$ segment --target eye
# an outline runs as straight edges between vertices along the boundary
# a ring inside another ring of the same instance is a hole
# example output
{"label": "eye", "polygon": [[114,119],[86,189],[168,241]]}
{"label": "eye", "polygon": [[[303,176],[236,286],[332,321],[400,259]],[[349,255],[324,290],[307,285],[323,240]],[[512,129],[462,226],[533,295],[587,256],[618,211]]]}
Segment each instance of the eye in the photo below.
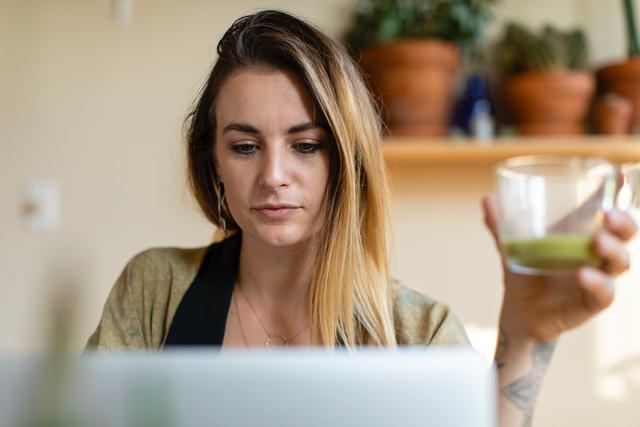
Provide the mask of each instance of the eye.
{"label": "eye", "polygon": [[315,153],[320,149],[321,149],[324,144],[321,142],[302,141],[304,142],[299,142],[294,145],[294,148],[300,153],[306,155],[311,155]]}
{"label": "eye", "polygon": [[242,155],[247,156],[254,154],[255,154],[258,148],[256,144],[242,143],[237,143],[239,144],[234,144],[231,146],[231,150],[235,153]]}

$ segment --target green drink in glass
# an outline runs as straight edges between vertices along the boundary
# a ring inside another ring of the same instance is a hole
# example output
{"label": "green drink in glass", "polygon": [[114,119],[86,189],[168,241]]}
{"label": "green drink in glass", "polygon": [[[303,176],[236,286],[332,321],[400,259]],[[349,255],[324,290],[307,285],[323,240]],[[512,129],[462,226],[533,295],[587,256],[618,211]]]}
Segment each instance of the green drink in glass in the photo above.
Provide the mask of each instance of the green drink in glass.
{"label": "green drink in glass", "polygon": [[533,275],[560,275],[573,273],[581,266],[600,266],[601,262],[593,248],[592,237],[597,230],[601,228],[605,211],[613,208],[615,199],[615,168],[603,159],[553,156],[524,156],[506,160],[496,167],[496,177],[498,197],[499,233],[502,251],[508,268],[517,273]]}
{"label": "green drink in glass", "polygon": [[529,269],[560,272],[564,271],[571,272],[584,265],[596,267],[601,264],[600,258],[595,254],[591,236],[582,234],[553,234],[538,238],[503,238],[502,243],[508,262],[512,269]]}

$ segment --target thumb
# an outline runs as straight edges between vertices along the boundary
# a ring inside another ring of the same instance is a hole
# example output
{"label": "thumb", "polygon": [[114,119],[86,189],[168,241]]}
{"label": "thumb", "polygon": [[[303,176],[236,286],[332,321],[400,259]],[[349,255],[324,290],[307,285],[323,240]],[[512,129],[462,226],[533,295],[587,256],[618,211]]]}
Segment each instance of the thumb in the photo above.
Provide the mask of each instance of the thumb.
{"label": "thumb", "polygon": [[482,206],[484,217],[484,222],[486,226],[490,232],[497,247],[499,248],[498,231],[497,206],[497,201],[495,195],[490,195],[482,197]]}

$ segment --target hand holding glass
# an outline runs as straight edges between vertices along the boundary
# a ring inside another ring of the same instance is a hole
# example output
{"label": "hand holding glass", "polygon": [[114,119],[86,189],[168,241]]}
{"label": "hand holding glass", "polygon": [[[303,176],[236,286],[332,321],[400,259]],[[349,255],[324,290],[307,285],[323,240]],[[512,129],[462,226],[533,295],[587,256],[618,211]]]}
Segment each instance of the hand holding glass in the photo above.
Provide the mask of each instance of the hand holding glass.
{"label": "hand holding glass", "polygon": [[526,156],[507,159],[495,168],[498,197],[499,231],[500,242],[507,267],[513,272],[532,275],[558,275],[571,274],[584,265],[599,267],[602,261],[595,254],[592,243],[593,234],[603,226],[604,213],[614,207],[616,196],[616,175],[614,166],[602,159],[552,156]]}

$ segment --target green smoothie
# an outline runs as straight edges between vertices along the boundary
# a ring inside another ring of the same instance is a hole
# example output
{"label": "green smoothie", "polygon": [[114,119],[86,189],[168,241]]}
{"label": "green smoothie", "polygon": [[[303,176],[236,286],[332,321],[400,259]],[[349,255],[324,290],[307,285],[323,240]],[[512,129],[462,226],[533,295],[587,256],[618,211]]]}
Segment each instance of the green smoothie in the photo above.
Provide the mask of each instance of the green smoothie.
{"label": "green smoothie", "polygon": [[600,265],[601,261],[594,252],[592,245],[592,236],[584,234],[555,234],[539,238],[528,238],[522,239],[506,238],[502,239],[502,245],[510,265],[527,269],[544,270],[574,270],[583,265],[596,266]]}

